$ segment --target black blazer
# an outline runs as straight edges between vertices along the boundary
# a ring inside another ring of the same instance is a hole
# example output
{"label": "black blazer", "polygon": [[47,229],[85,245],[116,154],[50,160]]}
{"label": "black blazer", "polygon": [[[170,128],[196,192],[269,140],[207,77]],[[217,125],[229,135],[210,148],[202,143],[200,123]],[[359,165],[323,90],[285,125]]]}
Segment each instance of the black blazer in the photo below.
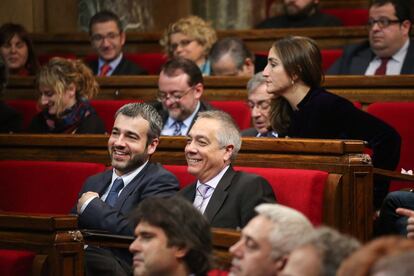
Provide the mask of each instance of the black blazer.
{"label": "black blazer", "polygon": [[[243,172],[236,171],[230,166],[216,187],[205,210],[204,214],[212,227],[231,228],[241,228],[245,226],[251,218],[255,216],[254,208],[261,203],[273,203],[276,201],[272,188],[266,180],[260,176]],[[179,191],[179,195],[193,203],[196,191],[196,182]]]}
{"label": "black blazer", "polygon": [[[111,76],[120,75],[147,75],[147,72],[136,64],[128,60],[124,57],[123,57],[118,65],[113,72]],[[91,69],[95,75],[97,75],[99,70],[98,69],[98,60],[91,61],[88,65]]]}
{"label": "black blazer", "polygon": [[[327,74],[334,75],[364,75],[367,68],[368,68],[369,64],[375,55],[371,49],[368,41],[365,41],[364,43],[356,45],[352,45],[345,47],[342,57],[339,59],[328,69]],[[414,41],[410,39],[410,42],[405,59],[402,66],[400,74],[414,74]]]}

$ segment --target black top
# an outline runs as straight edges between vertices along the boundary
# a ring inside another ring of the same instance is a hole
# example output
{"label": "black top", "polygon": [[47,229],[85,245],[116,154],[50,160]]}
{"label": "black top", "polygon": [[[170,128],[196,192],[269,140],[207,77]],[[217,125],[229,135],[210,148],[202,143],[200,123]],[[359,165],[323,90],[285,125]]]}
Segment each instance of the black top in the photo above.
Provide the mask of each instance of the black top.
{"label": "black top", "polygon": [[342,22],[336,17],[328,14],[321,13],[320,11],[316,11],[315,13],[307,17],[297,19],[291,18],[285,15],[278,16],[269,18],[263,21],[256,26],[257,29],[276,28],[300,28],[305,27],[303,28],[312,27],[326,27],[343,26]]}
{"label": "black top", "polygon": [[399,135],[393,128],[377,118],[357,108],[348,100],[326,91],[322,87],[310,90],[303,100],[298,105],[298,110],[293,112],[291,125],[288,131],[288,136],[302,138],[348,139],[355,139],[367,141],[369,146],[373,151],[373,166],[380,168],[394,170],[399,162],[401,139]]}
{"label": "black top", "polygon": [[[77,134],[102,134],[107,133],[103,122],[99,116],[94,112],[87,117],[83,119],[78,127],[75,132]],[[42,134],[51,133],[46,125],[46,121],[42,113],[38,113],[38,114],[34,116],[28,128],[28,132],[33,133],[44,133]]]}
{"label": "black top", "polygon": [[2,101],[0,101],[0,133],[3,133],[18,132],[21,130],[22,126],[22,115],[18,112],[6,104]]}

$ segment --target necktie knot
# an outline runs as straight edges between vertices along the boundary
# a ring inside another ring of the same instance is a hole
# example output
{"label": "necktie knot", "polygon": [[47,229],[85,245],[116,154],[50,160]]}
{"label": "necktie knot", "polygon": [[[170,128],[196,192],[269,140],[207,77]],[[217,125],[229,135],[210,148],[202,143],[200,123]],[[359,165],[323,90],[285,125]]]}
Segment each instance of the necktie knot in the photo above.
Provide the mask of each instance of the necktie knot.
{"label": "necktie knot", "polygon": [[181,128],[182,130],[183,122],[181,121],[176,121],[174,124],[174,129],[173,134],[174,136],[178,136],[182,135]]}
{"label": "necktie knot", "polygon": [[124,187],[124,183],[122,178],[120,177],[118,177],[114,182],[110,190],[106,199],[106,203],[113,207],[115,205],[116,201],[118,198],[118,194],[120,190]]}
{"label": "necktie knot", "polygon": [[106,63],[102,65],[100,69],[101,69],[99,76],[101,76],[99,77],[107,76],[108,72],[112,69],[111,66],[107,63]]}
{"label": "necktie knot", "polygon": [[381,63],[377,69],[376,68],[375,75],[385,75],[386,73],[388,61],[392,58],[390,57],[382,57],[381,59]]}

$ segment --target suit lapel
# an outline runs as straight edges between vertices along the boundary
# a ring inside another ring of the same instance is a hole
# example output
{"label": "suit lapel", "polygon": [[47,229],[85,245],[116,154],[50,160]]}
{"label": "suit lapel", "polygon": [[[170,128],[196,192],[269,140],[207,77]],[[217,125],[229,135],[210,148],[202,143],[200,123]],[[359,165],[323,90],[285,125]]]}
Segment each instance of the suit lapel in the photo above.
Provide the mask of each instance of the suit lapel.
{"label": "suit lapel", "polygon": [[413,71],[414,63],[414,41],[410,40],[409,46],[407,50],[407,53],[402,66],[401,70],[401,74],[412,74],[414,70]]}
{"label": "suit lapel", "polygon": [[373,52],[369,49],[365,50],[367,51],[363,51],[357,56],[353,59],[350,70],[351,73],[357,75],[364,75],[370,63],[374,56]]}
{"label": "suit lapel", "polygon": [[122,191],[118,198],[114,207],[117,209],[122,209],[123,206],[126,201],[126,200],[138,187],[142,182],[142,179],[146,173],[147,170],[150,165],[149,161],[144,168],[140,171]]}
{"label": "suit lapel", "polygon": [[231,166],[230,166],[219,182],[210,199],[206,209],[205,210],[204,214],[210,223],[212,222],[214,217],[218,212],[224,203],[224,202],[228,196],[228,192],[227,190],[231,184],[233,178],[235,174],[235,172]]}
{"label": "suit lapel", "polygon": [[102,181],[99,182],[96,188],[96,192],[101,196],[104,194],[110,184],[112,180],[112,170],[107,170],[102,176]]}

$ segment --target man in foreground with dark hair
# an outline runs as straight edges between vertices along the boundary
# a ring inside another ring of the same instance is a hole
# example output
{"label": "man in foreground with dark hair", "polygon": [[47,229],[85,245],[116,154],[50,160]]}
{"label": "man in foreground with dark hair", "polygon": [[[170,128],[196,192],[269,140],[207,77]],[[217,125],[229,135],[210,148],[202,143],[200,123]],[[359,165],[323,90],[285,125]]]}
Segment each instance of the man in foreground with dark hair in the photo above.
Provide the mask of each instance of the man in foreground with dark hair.
{"label": "man in foreground with dark hair", "polygon": [[147,199],[142,202],[133,214],[133,218],[138,222],[134,233],[136,238],[129,248],[133,255],[133,272],[134,276],[148,275],[173,275],[177,276],[198,275],[206,275],[210,267],[212,247],[212,241],[209,223],[204,216],[187,201],[178,197],[168,198],[169,199],[151,198]]}

